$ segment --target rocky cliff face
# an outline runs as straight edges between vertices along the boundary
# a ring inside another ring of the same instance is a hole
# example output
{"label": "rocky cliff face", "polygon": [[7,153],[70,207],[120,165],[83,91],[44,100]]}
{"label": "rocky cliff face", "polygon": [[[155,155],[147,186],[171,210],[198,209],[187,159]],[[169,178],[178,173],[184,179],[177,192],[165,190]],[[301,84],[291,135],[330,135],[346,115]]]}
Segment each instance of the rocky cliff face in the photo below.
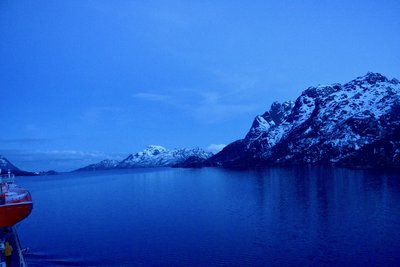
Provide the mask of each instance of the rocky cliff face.
{"label": "rocky cliff face", "polygon": [[395,79],[390,80],[381,74],[368,72],[365,76],[359,77],[345,84],[335,84],[327,86],[310,87],[299,96],[295,102],[273,103],[270,110],[262,115],[256,117],[248,133],[245,138],[234,142],[226,147],[219,153],[207,160],[205,164],[210,166],[234,166],[238,167],[277,164],[334,164],[346,166],[400,166],[399,158],[400,154],[399,130],[400,120],[400,82]]}

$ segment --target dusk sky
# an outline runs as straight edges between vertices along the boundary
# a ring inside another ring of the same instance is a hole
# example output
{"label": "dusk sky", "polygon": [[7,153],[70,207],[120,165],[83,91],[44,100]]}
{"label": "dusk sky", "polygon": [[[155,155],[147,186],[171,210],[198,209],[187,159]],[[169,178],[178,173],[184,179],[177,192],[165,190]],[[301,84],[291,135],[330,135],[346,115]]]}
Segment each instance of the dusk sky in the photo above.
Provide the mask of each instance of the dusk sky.
{"label": "dusk sky", "polygon": [[400,78],[400,1],[209,1],[41,1],[13,1],[1,0],[0,5],[0,48],[1,114],[0,153],[21,169],[32,171],[47,170],[67,171],[108,158],[121,159],[152,144],[173,148],[195,148],[213,149],[244,137],[256,115],[264,113],[274,101],[295,100],[306,87],[322,84],[344,83],[371,71],[380,73],[390,78]]}

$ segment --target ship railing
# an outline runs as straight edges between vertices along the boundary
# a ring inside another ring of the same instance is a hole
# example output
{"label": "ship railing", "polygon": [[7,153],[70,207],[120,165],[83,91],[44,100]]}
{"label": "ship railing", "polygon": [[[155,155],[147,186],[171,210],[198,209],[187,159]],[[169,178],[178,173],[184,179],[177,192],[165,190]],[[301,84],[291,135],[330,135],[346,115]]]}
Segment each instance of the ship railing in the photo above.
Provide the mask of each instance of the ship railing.
{"label": "ship railing", "polygon": [[[3,185],[7,190],[8,185],[13,184],[15,180],[15,175],[9,172],[7,175],[1,176],[0,174],[0,196],[3,195]],[[5,200],[0,198],[0,203],[1,205],[4,201]]]}
{"label": "ship railing", "polygon": [[9,184],[14,183],[15,179],[15,175],[13,174],[6,174],[8,175],[0,176],[0,183],[2,184],[4,183]]}
{"label": "ship railing", "polygon": [[17,232],[15,228],[16,227],[12,227],[12,229],[15,239],[18,249],[18,253],[20,264],[20,266],[18,267],[28,267],[28,266],[25,260],[24,253],[23,255],[24,251],[22,248]]}

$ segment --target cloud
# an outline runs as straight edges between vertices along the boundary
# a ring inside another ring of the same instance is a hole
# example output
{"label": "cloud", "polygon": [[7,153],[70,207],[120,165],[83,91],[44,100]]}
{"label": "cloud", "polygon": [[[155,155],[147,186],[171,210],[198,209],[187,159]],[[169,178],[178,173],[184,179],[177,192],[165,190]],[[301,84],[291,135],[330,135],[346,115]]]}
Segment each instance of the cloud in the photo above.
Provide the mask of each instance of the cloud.
{"label": "cloud", "polygon": [[70,171],[106,159],[122,160],[124,155],[116,154],[109,154],[99,151],[90,151],[68,150],[11,150],[0,150],[0,154],[7,158],[20,169],[31,171],[55,170],[58,171]]}
{"label": "cloud", "polygon": [[217,123],[234,119],[239,115],[240,115],[255,111],[258,107],[251,102],[245,99],[246,92],[239,90],[235,91],[226,89],[212,90],[190,89],[180,89],[174,94],[166,95],[168,94],[147,93],[143,92],[130,95],[134,98],[147,101],[156,102],[170,106],[183,111],[198,120],[208,123]]}
{"label": "cloud", "polygon": [[208,123],[218,123],[224,121],[231,120],[242,114],[252,112],[258,108],[252,104],[241,103],[237,98],[227,97],[225,92],[220,92],[214,91],[212,92],[204,92],[200,93],[200,97],[198,97],[198,101],[195,105],[187,106],[188,110],[198,119]]}
{"label": "cloud", "polygon": [[244,113],[248,113],[254,111],[256,108],[252,105],[226,104],[222,104],[206,105],[201,105],[193,109],[193,113],[196,118],[208,123],[219,123],[223,121],[231,120],[235,119],[235,117]]}
{"label": "cloud", "polygon": [[16,138],[14,139],[0,139],[0,143],[5,144],[16,144],[25,145],[38,144],[42,144],[52,140],[45,138]]}
{"label": "cloud", "polygon": [[84,158],[95,158],[104,157],[107,155],[102,152],[92,152],[73,150],[43,150],[45,151],[39,150],[33,151],[34,154],[44,155],[52,157],[55,156],[59,158],[68,159],[72,159],[72,160]]}
{"label": "cloud", "polygon": [[206,150],[211,152],[215,154],[221,151],[226,145],[224,144],[210,144],[206,149]]}
{"label": "cloud", "polygon": [[89,108],[81,114],[81,121],[86,125],[91,127],[94,126],[103,126],[103,128],[107,128],[110,124],[117,125],[124,125],[130,122],[131,116],[129,108],[114,106],[98,106],[96,107],[91,107]]}
{"label": "cloud", "polygon": [[265,71],[261,69],[254,66],[242,66],[238,69],[231,70],[223,69],[216,69],[211,71],[215,77],[216,81],[222,85],[228,85],[231,89],[230,91],[233,93],[237,93],[245,91],[248,95],[249,90],[254,90],[260,82],[260,77],[265,76]]}
{"label": "cloud", "polygon": [[140,99],[148,101],[161,102],[170,103],[171,99],[172,99],[171,96],[165,95],[163,94],[151,93],[139,92],[141,93],[136,93],[131,95],[133,98]]}

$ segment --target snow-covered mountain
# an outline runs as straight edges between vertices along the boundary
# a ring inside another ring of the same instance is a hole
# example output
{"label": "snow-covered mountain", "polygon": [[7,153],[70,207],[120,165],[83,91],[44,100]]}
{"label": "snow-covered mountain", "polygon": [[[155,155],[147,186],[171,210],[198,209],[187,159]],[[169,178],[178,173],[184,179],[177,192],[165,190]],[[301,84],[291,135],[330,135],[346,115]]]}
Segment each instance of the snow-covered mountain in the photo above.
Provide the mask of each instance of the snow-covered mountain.
{"label": "snow-covered mountain", "polygon": [[359,77],[345,84],[334,84],[327,86],[310,87],[301,94],[295,102],[273,103],[270,110],[262,115],[256,117],[248,133],[245,138],[234,142],[227,146],[220,152],[206,161],[205,165],[218,166],[258,166],[276,164],[300,164],[304,163],[317,164],[334,164],[348,166],[395,166],[400,167],[400,82],[395,79],[390,80],[381,74],[368,72],[365,76]]}
{"label": "snow-covered mountain", "polygon": [[77,170],[77,171],[96,170],[115,169],[138,168],[163,167],[171,167],[175,165],[185,161],[189,158],[194,157],[204,160],[214,155],[199,148],[191,149],[177,149],[169,150],[164,147],[155,145],[150,145],[144,150],[130,155],[126,158],[120,162],[113,160],[105,160],[95,164],[93,164]]}
{"label": "snow-covered mountain", "polygon": [[119,163],[118,167],[121,168],[144,167],[161,167],[172,166],[179,163],[184,161],[188,158],[194,156],[205,159],[209,158],[212,154],[203,150],[199,148],[191,149],[178,149],[170,150],[163,147],[162,146],[150,145],[144,151],[129,155],[128,157]]}
{"label": "snow-covered mountain", "polygon": [[18,176],[28,175],[34,175],[34,173],[21,170],[11,163],[8,159],[3,156],[0,155],[0,163],[1,175],[7,174],[8,170],[10,170],[10,172]]}
{"label": "snow-covered mountain", "polygon": [[119,163],[119,161],[110,159],[106,159],[97,163],[88,165],[88,166],[81,168],[75,171],[85,171],[94,170],[92,171],[100,170],[104,170],[113,169],[117,167]]}

